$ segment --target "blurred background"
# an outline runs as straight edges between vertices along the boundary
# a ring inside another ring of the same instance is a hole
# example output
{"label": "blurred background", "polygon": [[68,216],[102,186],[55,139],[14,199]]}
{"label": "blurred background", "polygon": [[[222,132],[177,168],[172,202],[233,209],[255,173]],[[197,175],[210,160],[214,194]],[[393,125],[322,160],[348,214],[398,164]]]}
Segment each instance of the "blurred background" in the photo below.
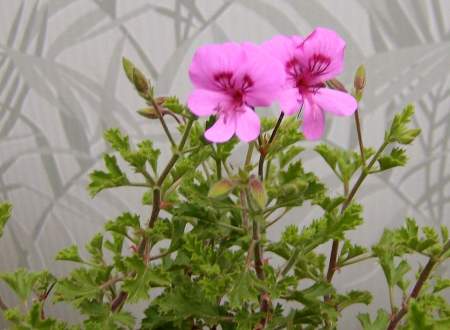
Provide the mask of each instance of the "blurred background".
{"label": "blurred background", "polygon": [[[384,228],[401,225],[406,216],[414,216],[419,223],[433,226],[450,225],[450,1],[393,0],[363,1],[252,0],[218,1],[148,0],[121,1],[113,0],[0,0],[0,200],[10,200],[14,206],[13,215],[0,242],[0,271],[9,271],[19,267],[38,269],[47,268],[59,275],[66,274],[74,265],[54,261],[55,252],[70,244],[84,244],[107,220],[126,210],[135,210],[144,215],[150,211],[139,203],[142,191],[119,189],[103,192],[92,201],[86,191],[88,172],[102,166],[101,155],[108,149],[102,140],[103,129],[119,126],[133,138],[149,137],[159,143],[165,158],[169,150],[157,123],[143,119],[134,112],[143,105],[122,73],[121,56],[129,57],[150,77],[160,95],[177,95],[185,101],[191,87],[186,73],[195,49],[202,44],[229,40],[261,42],[277,34],[308,34],[317,26],[329,27],[340,33],[347,43],[345,73],[339,78],[350,87],[354,71],[360,63],[366,66],[368,79],[365,96],[360,109],[365,145],[376,147],[381,143],[385,129],[394,113],[411,101],[417,106],[414,124],[423,128],[423,133],[409,150],[409,166],[369,178],[357,196],[365,208],[366,223],[352,235],[357,242],[371,244],[377,241]],[[387,289],[378,264],[368,262],[346,268],[334,278],[340,290],[369,289],[375,292],[375,303],[369,311],[373,314],[377,306],[387,305]],[[328,118],[325,140],[334,145],[357,148],[353,118]],[[305,168],[317,170],[336,193],[342,189],[314,152],[308,151],[304,153]],[[315,215],[306,206],[292,214],[287,220],[272,229],[269,236],[276,238],[287,223],[304,224]],[[355,316],[360,311],[368,311],[366,306],[356,306],[346,312],[339,329],[359,329]],[[51,307],[51,314],[73,321],[78,319],[77,313],[65,306]],[[13,302],[10,292],[0,285],[0,293],[6,302]],[[233,158],[238,165],[244,150],[243,146]],[[262,112],[266,115],[279,112],[276,107]],[[439,273],[450,273],[449,268],[441,267]],[[417,266],[423,260],[414,260]]]}

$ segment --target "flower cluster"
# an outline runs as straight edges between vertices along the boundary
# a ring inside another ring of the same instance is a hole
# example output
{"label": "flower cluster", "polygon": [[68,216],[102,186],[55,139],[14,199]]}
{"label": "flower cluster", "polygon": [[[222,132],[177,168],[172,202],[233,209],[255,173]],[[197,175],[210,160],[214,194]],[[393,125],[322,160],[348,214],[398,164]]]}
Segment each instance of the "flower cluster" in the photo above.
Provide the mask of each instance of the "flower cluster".
{"label": "flower cluster", "polygon": [[189,107],[196,116],[207,116],[214,115],[218,118],[214,125],[205,132],[205,137],[212,142],[226,142],[235,134],[243,141],[251,141],[257,138],[260,132],[260,121],[254,107],[269,106],[275,101],[279,103],[281,111],[286,115],[301,113],[303,117],[303,133],[308,140],[315,140],[321,138],[324,128],[324,111],[341,116],[348,116],[353,114],[357,107],[357,102],[350,94],[324,87],[325,82],[342,73],[345,43],[334,31],[323,28],[317,28],[305,38],[294,36],[289,37],[280,35],[260,45],[249,43],[230,43],[206,45],[197,50],[189,70],[190,78],[195,88],[188,100]]}

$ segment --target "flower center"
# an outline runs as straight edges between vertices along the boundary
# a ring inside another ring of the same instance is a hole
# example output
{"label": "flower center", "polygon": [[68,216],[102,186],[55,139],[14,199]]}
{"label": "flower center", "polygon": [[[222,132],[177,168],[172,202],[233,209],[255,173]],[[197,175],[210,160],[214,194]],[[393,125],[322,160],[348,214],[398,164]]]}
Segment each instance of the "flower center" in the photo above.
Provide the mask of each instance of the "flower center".
{"label": "flower center", "polygon": [[328,68],[331,62],[330,58],[327,57],[321,54],[314,54],[308,61],[308,65],[306,66],[302,65],[298,59],[294,57],[286,63],[285,69],[288,76],[293,85],[299,89],[300,93],[309,92],[316,92],[318,88],[323,87],[323,83],[317,83],[316,78],[325,72]]}
{"label": "flower center", "polygon": [[254,83],[250,76],[246,74],[240,79],[236,79],[231,72],[221,72],[214,75],[214,79],[220,89],[227,94],[231,96],[233,104],[236,108],[242,106],[245,102],[244,98],[249,89],[254,85]]}

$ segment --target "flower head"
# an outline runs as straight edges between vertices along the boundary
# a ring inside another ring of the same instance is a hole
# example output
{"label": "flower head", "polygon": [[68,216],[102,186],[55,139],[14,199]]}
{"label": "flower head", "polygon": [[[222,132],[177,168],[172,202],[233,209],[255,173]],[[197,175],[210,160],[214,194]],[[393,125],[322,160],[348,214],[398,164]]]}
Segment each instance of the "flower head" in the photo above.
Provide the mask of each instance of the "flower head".
{"label": "flower head", "polygon": [[340,91],[325,88],[325,81],[333,78],[342,73],[345,43],[335,32],[324,28],[316,28],[310,35],[303,40],[299,37],[277,36],[262,45],[283,64],[286,75],[285,85],[278,98],[281,109],[285,114],[290,115],[302,109],[303,115],[303,131],[306,138],[312,140],[318,139],[323,135],[324,125],[324,111],[341,116],[348,116],[354,113],[357,107],[357,101],[350,95]]}
{"label": "flower head", "polygon": [[188,106],[193,113],[198,116],[207,116],[214,115],[218,118],[214,125],[205,132],[205,137],[211,142],[226,142],[236,134],[242,141],[252,141],[258,137],[260,130],[260,120],[253,108],[257,106],[269,106],[276,98],[281,88],[285,78],[284,71],[280,63],[267,54],[258,46],[248,43],[239,44],[230,42],[218,45],[207,45],[198,49],[195,54],[189,70],[189,76],[195,88],[188,98]]}

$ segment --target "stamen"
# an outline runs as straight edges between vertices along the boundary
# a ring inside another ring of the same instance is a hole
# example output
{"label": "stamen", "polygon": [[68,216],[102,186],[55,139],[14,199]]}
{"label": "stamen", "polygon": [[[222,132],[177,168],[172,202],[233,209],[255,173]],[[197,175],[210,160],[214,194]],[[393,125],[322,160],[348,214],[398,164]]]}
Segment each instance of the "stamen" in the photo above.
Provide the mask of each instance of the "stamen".
{"label": "stamen", "polygon": [[309,59],[308,64],[308,70],[311,74],[315,75],[319,75],[324,73],[327,69],[329,66],[331,62],[330,58],[321,54],[315,54]]}
{"label": "stamen", "polygon": [[228,90],[234,87],[234,81],[232,80],[233,76],[234,75],[230,72],[220,72],[214,75],[214,79],[219,86],[220,87],[225,90]]}
{"label": "stamen", "polygon": [[246,91],[246,90],[254,85],[254,83],[250,76],[246,75],[245,74],[242,80],[242,84],[241,87],[242,91]]}

